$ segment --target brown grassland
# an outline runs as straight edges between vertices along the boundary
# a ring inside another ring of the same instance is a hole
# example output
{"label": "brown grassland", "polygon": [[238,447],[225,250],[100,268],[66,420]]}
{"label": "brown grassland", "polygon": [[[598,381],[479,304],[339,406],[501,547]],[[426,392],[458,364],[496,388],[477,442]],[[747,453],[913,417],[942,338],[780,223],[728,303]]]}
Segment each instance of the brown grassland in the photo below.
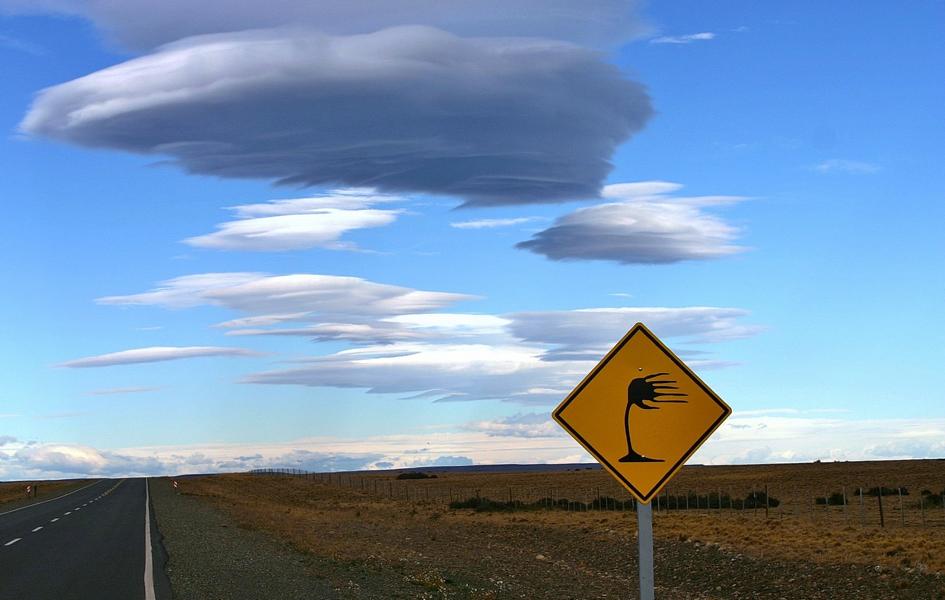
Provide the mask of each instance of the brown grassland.
{"label": "brown grassland", "polygon": [[[504,568],[516,562],[560,561],[569,573],[594,574],[587,581],[633,582],[624,557],[633,552],[634,514],[617,510],[579,510],[543,509],[485,512],[448,507],[450,499],[475,497],[532,502],[547,497],[589,502],[599,495],[617,500],[605,500],[602,508],[614,509],[630,497],[599,469],[581,469],[550,472],[473,473],[429,470],[438,477],[420,480],[397,480],[397,472],[362,472],[327,475],[311,475],[300,478],[245,474],[189,478],[181,481],[182,493],[203,497],[223,509],[243,527],[266,531],[312,556],[332,561],[369,562],[401,573],[404,579],[435,590],[446,577],[474,579],[473,566],[495,573],[489,584],[501,588]],[[920,499],[923,488],[940,494],[945,486],[945,460],[708,467],[686,466],[669,486],[669,495],[695,493],[690,498],[724,495],[742,499],[767,485],[770,496],[781,501],[777,508],[745,510],[690,505],[690,509],[656,511],[654,529],[657,541],[719,551],[727,556],[815,565],[862,565],[878,572],[936,576],[945,572],[945,508]],[[909,495],[883,496],[885,527],[879,527],[879,498],[865,495],[862,506],[854,490],[861,486],[905,487]],[[523,569],[506,572],[508,579],[535,577],[534,585],[550,585],[541,570]],[[816,505],[813,497],[846,491],[848,506]],[[595,592],[588,586],[587,597],[604,597],[606,585]]]}
{"label": "brown grassland", "polygon": [[12,506],[51,498],[86,484],[87,480],[55,480],[39,482],[36,499],[26,497],[25,488],[28,484],[37,484],[33,482],[6,482],[0,483],[0,506],[8,505]]}

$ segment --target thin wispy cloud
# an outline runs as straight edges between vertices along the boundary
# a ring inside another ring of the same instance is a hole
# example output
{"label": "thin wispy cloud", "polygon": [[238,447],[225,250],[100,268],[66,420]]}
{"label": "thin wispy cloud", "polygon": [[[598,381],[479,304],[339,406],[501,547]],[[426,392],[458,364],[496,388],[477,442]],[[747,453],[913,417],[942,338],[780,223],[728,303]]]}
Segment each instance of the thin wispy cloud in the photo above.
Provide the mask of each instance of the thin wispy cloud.
{"label": "thin wispy cloud", "polygon": [[0,33],[0,49],[5,49],[17,51],[36,56],[40,56],[46,53],[44,48],[32,42],[16,37]]}
{"label": "thin wispy cloud", "polygon": [[455,222],[451,222],[449,226],[460,229],[488,229],[514,226],[544,220],[542,217],[520,217],[516,218],[507,218],[485,219],[474,220]]}
{"label": "thin wispy cloud", "polygon": [[116,387],[114,388],[105,388],[93,390],[86,392],[86,395],[93,396],[125,395],[147,393],[158,391],[162,388],[156,387]]}
{"label": "thin wispy cloud", "polygon": [[259,356],[259,353],[243,348],[238,348],[206,346],[172,347],[149,347],[132,349],[77,359],[62,363],[56,366],[68,368],[92,368],[122,365],[159,362],[192,358],[211,357],[248,357]]}
{"label": "thin wispy cloud", "polygon": [[185,239],[184,243],[192,246],[222,250],[255,251],[285,251],[317,247],[339,250],[353,250],[357,248],[354,243],[339,240],[347,232],[360,229],[379,227],[391,224],[404,210],[374,208],[376,204],[396,201],[394,197],[373,194],[370,190],[340,190],[328,195],[231,207],[239,218],[217,225],[217,232]]}
{"label": "thin wispy cloud", "polygon": [[181,308],[201,306],[219,306],[246,313],[257,318],[256,324],[300,319],[301,315],[312,315],[322,319],[342,316],[375,318],[394,315],[433,311],[458,302],[476,298],[466,294],[422,290],[375,282],[356,277],[315,274],[270,275],[262,273],[234,272],[230,273],[208,273],[183,276],[162,282],[154,289],[141,293],[99,298],[98,303],[107,305],[158,306],[166,308]]}
{"label": "thin wispy cloud", "polygon": [[690,44],[696,42],[713,40],[716,36],[716,34],[712,32],[699,32],[701,33],[673,36],[663,36],[651,39],[650,44]]}
{"label": "thin wispy cloud", "polygon": [[814,165],[810,169],[823,174],[836,173],[859,174],[870,174],[878,172],[880,169],[879,165],[873,163],[862,161],[842,159],[830,159]]}

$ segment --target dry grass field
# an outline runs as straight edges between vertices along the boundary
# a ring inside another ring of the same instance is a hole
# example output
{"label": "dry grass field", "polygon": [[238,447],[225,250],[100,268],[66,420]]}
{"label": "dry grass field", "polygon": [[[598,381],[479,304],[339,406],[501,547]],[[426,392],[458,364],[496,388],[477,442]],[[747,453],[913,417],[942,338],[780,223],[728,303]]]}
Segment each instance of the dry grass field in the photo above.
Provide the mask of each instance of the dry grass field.
{"label": "dry grass field", "polygon": [[[1,482],[0,487],[0,507],[18,505],[33,501],[33,498],[26,498],[25,489],[27,484],[36,484],[36,482]],[[87,480],[57,480],[38,482],[36,502],[59,495],[86,484]]]}
{"label": "dry grass field", "polygon": [[[363,570],[397,574],[402,580],[439,598],[446,588],[464,587],[467,597],[539,597],[501,593],[504,585],[510,590],[543,589],[546,597],[612,597],[623,594],[634,579],[626,558],[634,554],[635,519],[633,513],[619,511],[621,501],[630,499],[602,471],[583,469],[553,472],[473,473],[429,470],[438,477],[424,480],[398,480],[396,471],[352,473],[301,477],[234,475],[189,478],[181,482],[183,493],[208,499],[245,527],[268,532],[311,556]],[[685,468],[670,486],[669,495],[693,492],[691,499],[722,496],[741,498],[767,485],[771,496],[782,501],[778,507],[740,510],[691,505],[689,510],[663,510],[655,513],[658,584],[669,585],[661,597],[768,597],[736,589],[761,573],[773,580],[764,584],[775,590],[787,585],[796,594],[776,597],[838,597],[841,593],[874,598],[945,597],[945,510],[940,506],[920,508],[918,502],[922,488],[942,492],[945,461],[891,462]],[[591,503],[599,495],[612,500],[590,505],[562,504],[573,509],[532,509],[485,511],[449,508],[450,498],[487,497],[500,501],[531,502],[548,497]],[[883,497],[885,527],[879,527],[878,497],[865,495],[862,510],[853,490],[859,487],[908,488],[899,512],[899,494]],[[846,488],[850,505],[818,506],[813,498]],[[846,587],[821,593],[817,578]],[[717,593],[704,596],[685,586],[708,586]],[[691,555],[702,552],[711,558],[693,561]],[[795,578],[812,586],[806,593]]]}

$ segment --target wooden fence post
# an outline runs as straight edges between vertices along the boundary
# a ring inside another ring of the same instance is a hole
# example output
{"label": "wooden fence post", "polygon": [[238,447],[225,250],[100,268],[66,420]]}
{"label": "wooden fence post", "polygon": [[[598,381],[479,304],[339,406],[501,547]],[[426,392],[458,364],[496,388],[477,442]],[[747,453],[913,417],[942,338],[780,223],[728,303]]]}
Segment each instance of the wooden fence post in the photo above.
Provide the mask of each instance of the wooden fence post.
{"label": "wooden fence post", "polygon": [[901,526],[905,526],[904,511],[902,496],[902,487],[898,485],[897,489],[899,498],[899,504],[900,520]]}
{"label": "wooden fence post", "polygon": [[863,526],[865,522],[864,511],[864,506],[863,489],[861,485],[858,490],[859,492],[860,521],[861,526]]}
{"label": "wooden fence post", "polygon": [[770,502],[768,492],[769,494],[769,488],[767,483],[764,487],[765,499],[765,519],[767,520],[769,517],[769,508]]}
{"label": "wooden fence post", "polygon": [[882,499],[883,495],[883,486],[880,486],[878,490],[878,496],[877,494],[879,509],[880,517],[880,521],[881,527],[884,527],[884,515]]}
{"label": "wooden fence post", "polygon": [[842,486],[842,510],[844,517],[844,522],[849,522],[849,515],[847,511],[847,498],[845,490],[845,486]]}

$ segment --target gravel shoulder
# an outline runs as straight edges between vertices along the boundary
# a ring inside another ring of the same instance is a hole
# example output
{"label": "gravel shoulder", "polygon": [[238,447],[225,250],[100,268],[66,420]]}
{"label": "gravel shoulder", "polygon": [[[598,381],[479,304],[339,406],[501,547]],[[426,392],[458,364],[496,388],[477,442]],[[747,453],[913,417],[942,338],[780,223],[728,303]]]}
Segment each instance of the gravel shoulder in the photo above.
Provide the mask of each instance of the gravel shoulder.
{"label": "gravel shoulder", "polygon": [[308,558],[262,533],[241,528],[209,504],[194,497],[176,493],[169,479],[152,479],[151,496],[157,522],[168,557],[165,567],[176,600],[257,600],[332,599],[338,596],[328,583],[314,575]]}

